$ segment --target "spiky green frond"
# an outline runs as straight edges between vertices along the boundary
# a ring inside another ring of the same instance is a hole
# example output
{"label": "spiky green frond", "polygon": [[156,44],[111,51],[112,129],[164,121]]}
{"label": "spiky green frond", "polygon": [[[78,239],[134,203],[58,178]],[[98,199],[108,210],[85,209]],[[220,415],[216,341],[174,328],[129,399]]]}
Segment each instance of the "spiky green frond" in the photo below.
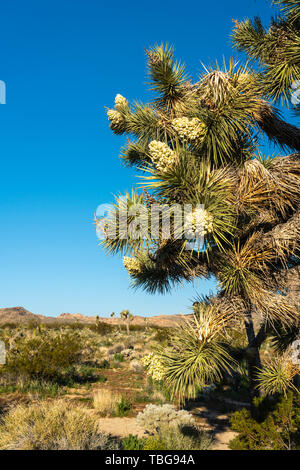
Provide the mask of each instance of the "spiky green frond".
{"label": "spiky green frond", "polygon": [[265,57],[267,53],[269,57],[272,51],[268,51],[265,47],[264,39],[265,39],[266,32],[259,17],[255,17],[252,21],[248,19],[241,22],[234,21],[235,27],[232,35],[234,46],[240,51],[246,52],[250,58],[260,60],[261,56]]}
{"label": "spiky green frond", "polygon": [[150,79],[150,89],[158,93],[159,95],[155,100],[155,104],[160,108],[170,110],[172,109],[174,105],[182,100],[184,93],[184,85],[188,78],[185,71],[185,66],[174,60],[174,49],[166,44],[161,44],[153,47],[146,51],[148,59],[148,71]]}
{"label": "spiky green frond", "polygon": [[145,165],[148,162],[150,162],[148,147],[148,139],[144,140],[140,139],[137,141],[133,141],[128,140],[127,144],[121,149],[121,159],[123,160],[124,164],[130,166],[134,166],[138,168]]}
{"label": "spiky green frond", "polygon": [[173,288],[182,284],[182,267],[174,264],[171,271],[167,266],[161,264],[157,265],[156,261],[150,253],[145,252],[141,252],[136,256],[139,263],[139,270],[130,273],[131,281],[131,286],[136,289],[140,288],[151,294],[157,293],[162,294],[171,292]]}
{"label": "spiky green frond", "polygon": [[275,357],[266,364],[264,366],[262,369],[258,370],[257,376],[258,386],[265,394],[269,395],[273,395],[278,393],[286,395],[288,390],[291,389],[298,391],[293,383],[293,379],[298,372],[299,374],[299,367],[295,366],[289,359],[288,355],[287,354]]}
{"label": "spiky green frond", "polygon": [[[231,167],[216,169],[206,161],[197,161],[197,157],[185,148],[176,145],[174,150],[178,158],[176,164],[168,171],[159,171],[155,168],[144,168],[146,174],[140,177],[143,182],[143,186],[149,188],[152,192],[159,200],[166,201],[170,204],[180,204],[182,208],[188,204],[195,208],[200,204],[207,212],[211,216],[213,229],[206,234],[204,240],[206,248],[217,245],[220,250],[228,244],[236,228],[236,212],[234,204],[236,185],[236,176]],[[184,237],[184,224],[182,224],[175,235],[179,237]]]}
{"label": "spiky green frond", "polygon": [[240,295],[245,298],[254,300],[254,298],[260,295],[264,286],[264,279],[267,272],[266,263],[269,259],[270,254],[268,250],[262,251],[256,251],[256,243],[260,238],[260,233],[255,233],[249,237],[247,241],[242,246],[238,241],[227,253],[220,257],[220,265],[219,269],[220,275],[220,284],[226,295],[231,296]]}
{"label": "spiky green frond", "polygon": [[130,271],[130,275],[132,280],[131,286],[135,288],[141,288],[149,293],[165,293],[170,292],[172,288],[182,285],[183,281],[191,281],[198,277],[207,278],[211,275],[207,258],[205,253],[193,252],[184,250],[184,241],[178,240],[165,240],[158,244],[155,250],[149,251],[142,250],[135,256],[139,264],[138,269]]}
{"label": "spiky green frond", "polygon": [[115,134],[123,134],[125,133],[130,134],[140,139],[153,139],[159,137],[165,133],[164,128],[156,111],[153,107],[137,103],[134,103],[130,109],[129,106],[118,107],[117,109],[108,109],[107,112],[108,118],[110,122],[110,127]]}
{"label": "spiky green frond", "polygon": [[160,351],[160,358],[165,370],[165,383],[170,389],[173,395],[177,397],[182,401],[190,397],[194,397],[197,390],[207,384],[213,383],[219,380],[225,371],[229,372],[230,366],[234,362],[228,352],[225,344],[222,340],[222,329],[230,322],[230,318],[210,307],[203,306],[202,312],[195,316],[190,320],[186,320],[178,326],[172,335],[171,342],[172,346],[166,349]]}
{"label": "spiky green frond", "polygon": [[290,347],[292,343],[298,339],[300,330],[299,325],[299,320],[292,324],[287,327],[283,327],[280,322],[275,323],[270,330],[270,334],[272,335],[272,345],[275,351],[279,354],[283,353]]}
{"label": "spiky green frond", "polygon": [[237,49],[246,53],[250,59],[258,60],[262,68],[262,81],[266,94],[276,101],[281,98],[287,103],[289,102],[294,82],[300,78],[300,25],[299,18],[300,4],[298,0],[276,0],[273,4],[281,5],[282,16],[272,21],[268,29],[263,28],[260,18],[248,19],[241,22],[235,22],[235,27],[232,36],[234,45]]}
{"label": "spiky green frond", "polygon": [[149,214],[145,202],[144,196],[136,191],[132,190],[132,194],[126,193],[115,198],[115,202],[109,212],[105,217],[96,218],[95,222],[98,230],[104,234],[104,239],[101,240],[100,245],[110,254],[118,254],[122,256],[125,254],[134,254],[145,247],[151,245]]}
{"label": "spiky green frond", "polygon": [[298,22],[300,21],[300,1],[298,0],[273,0],[273,4],[277,6],[279,6],[281,12],[286,19],[293,24],[293,23]]}
{"label": "spiky green frond", "polygon": [[126,128],[128,133],[133,135],[139,138],[156,138],[163,133],[163,129],[160,124],[159,118],[155,110],[151,107],[136,103],[134,106],[133,111],[127,118],[126,123]]}

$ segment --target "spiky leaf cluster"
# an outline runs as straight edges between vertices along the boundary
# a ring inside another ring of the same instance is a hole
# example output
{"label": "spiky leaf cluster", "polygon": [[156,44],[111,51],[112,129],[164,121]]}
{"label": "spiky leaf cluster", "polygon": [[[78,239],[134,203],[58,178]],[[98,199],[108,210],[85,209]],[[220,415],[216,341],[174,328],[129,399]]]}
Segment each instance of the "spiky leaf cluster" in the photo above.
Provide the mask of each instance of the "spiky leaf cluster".
{"label": "spiky leaf cluster", "polygon": [[[219,335],[218,325],[239,314],[244,316],[246,328],[252,311],[259,316],[261,323],[257,337],[253,331],[247,330],[250,349],[260,343],[270,325],[280,324],[285,328],[292,327],[297,321],[299,312],[285,295],[287,270],[300,264],[300,191],[300,164],[299,153],[267,158],[258,154],[259,130],[275,143],[294,149],[300,150],[300,130],[281,120],[276,110],[266,99],[266,89],[262,76],[249,67],[237,66],[232,60],[228,67],[211,66],[195,84],[187,77],[184,66],[174,60],[172,48],[162,45],[147,51],[148,69],[152,89],[156,94],[150,105],[128,104],[126,99],[117,98],[115,110],[110,111],[112,130],[117,134],[127,134],[130,140],[122,150],[122,161],[141,170],[141,189],[117,198],[114,208],[105,222],[108,230],[112,220],[118,219],[121,204],[129,211],[138,202],[143,205],[143,211],[129,216],[124,233],[117,232],[115,237],[106,237],[102,244],[110,252],[134,257],[123,259],[132,279],[133,286],[142,288],[151,293],[168,291],[185,281],[215,276],[219,282],[218,301],[212,305],[211,317],[220,319],[212,323]],[[168,371],[167,381],[175,393],[190,395],[195,392],[195,387],[218,379],[232,360],[222,340],[214,338],[207,316],[199,314],[190,324],[178,330],[174,339],[174,348],[163,352],[165,364]],[[181,228],[176,225],[176,206],[191,205],[192,239],[187,240]],[[160,208],[158,229],[155,238],[151,230],[152,209],[155,204]],[[163,216],[171,205],[170,229],[167,237],[162,226]],[[138,227],[142,236],[133,238],[132,234]],[[196,231],[196,214],[202,223]],[[264,35],[258,25],[256,35]],[[202,237],[201,245],[196,241]]]}
{"label": "spiky leaf cluster", "polygon": [[288,103],[293,92],[293,84],[300,78],[300,4],[299,0],[276,0],[271,3],[279,7],[280,14],[274,18],[268,28],[264,28],[261,20],[257,17],[253,20],[248,19],[241,22],[235,22],[235,28],[233,34],[233,38],[234,44],[238,50],[246,52],[251,59],[258,61],[262,68],[261,78],[266,91],[270,97],[276,100],[282,98]]}

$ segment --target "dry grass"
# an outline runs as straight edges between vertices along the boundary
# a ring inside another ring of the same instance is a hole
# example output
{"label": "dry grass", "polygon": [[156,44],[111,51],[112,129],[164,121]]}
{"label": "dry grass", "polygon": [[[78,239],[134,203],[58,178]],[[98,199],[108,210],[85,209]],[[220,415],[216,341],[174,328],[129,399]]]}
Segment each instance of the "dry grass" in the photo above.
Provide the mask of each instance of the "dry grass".
{"label": "dry grass", "polygon": [[116,411],[117,405],[120,401],[122,397],[118,394],[115,394],[112,390],[102,389],[96,391],[93,396],[93,400],[94,408],[103,416],[108,416],[114,414]]}
{"label": "dry grass", "polygon": [[73,405],[68,402],[61,400],[46,402],[40,402],[30,405],[19,405],[11,409],[2,419],[0,425],[0,450],[88,450],[95,449],[99,450],[116,449],[118,445],[108,435],[97,430],[97,419],[87,413],[82,407]]}

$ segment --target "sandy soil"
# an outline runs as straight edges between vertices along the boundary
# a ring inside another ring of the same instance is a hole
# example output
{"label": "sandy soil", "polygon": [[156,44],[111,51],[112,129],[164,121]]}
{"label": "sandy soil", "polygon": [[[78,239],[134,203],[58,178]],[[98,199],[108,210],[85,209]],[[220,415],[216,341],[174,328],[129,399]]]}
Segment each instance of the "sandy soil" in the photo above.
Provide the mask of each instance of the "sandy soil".
{"label": "sandy soil", "polygon": [[[115,417],[117,418],[99,418],[99,429],[112,435],[122,437],[127,436],[130,434],[142,437],[145,435],[143,429],[136,425],[136,418],[129,418],[127,417],[121,418]],[[211,450],[229,450],[228,443],[237,435],[228,428],[223,426],[214,428],[212,427],[211,422],[212,418],[216,419],[215,413],[209,416],[207,411],[207,417],[200,420],[202,427],[208,430],[214,429],[214,441]],[[223,415],[218,418],[227,421],[228,417]]]}
{"label": "sandy soil", "polygon": [[131,418],[125,417],[122,418],[118,417],[113,418],[99,418],[99,430],[109,433],[115,436],[122,436],[120,437],[128,436],[129,434],[136,435],[142,438],[145,434],[141,427],[137,426],[135,418]]}

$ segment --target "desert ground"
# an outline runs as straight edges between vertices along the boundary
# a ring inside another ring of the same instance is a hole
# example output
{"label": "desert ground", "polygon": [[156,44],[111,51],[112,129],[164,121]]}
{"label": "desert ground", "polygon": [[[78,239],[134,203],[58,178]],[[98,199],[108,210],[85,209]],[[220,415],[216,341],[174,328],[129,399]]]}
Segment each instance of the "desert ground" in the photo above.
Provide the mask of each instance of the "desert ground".
{"label": "desert ground", "polygon": [[[138,448],[149,441],[153,448],[163,448],[155,440],[159,426],[164,424],[164,417],[155,417],[156,425],[149,425],[138,418],[151,404],[159,415],[165,405],[173,407],[174,413],[183,410],[191,421],[193,429],[198,435],[189,445],[197,449],[230,450],[229,442],[237,435],[230,427],[230,416],[239,409],[249,409],[249,398],[243,382],[247,380],[246,373],[237,383],[227,379],[211,387],[205,387],[192,399],[179,403],[176,396],[172,396],[162,380],[158,380],[145,365],[144,358],[155,354],[156,349],[167,346],[173,327],[181,321],[181,316],[130,319],[129,325],[120,319],[104,319],[89,317],[83,323],[80,315],[62,315],[56,319],[35,315],[20,307],[13,309],[2,309],[0,339],[5,342],[7,351],[6,364],[0,365],[0,406],[2,419],[19,410],[25,414],[36,405],[44,404],[64,409],[58,413],[71,409],[78,409],[91,419],[101,434],[107,436],[118,446]],[[37,444],[32,442],[25,436],[10,437],[10,444],[0,435],[0,448],[36,448]]]}

